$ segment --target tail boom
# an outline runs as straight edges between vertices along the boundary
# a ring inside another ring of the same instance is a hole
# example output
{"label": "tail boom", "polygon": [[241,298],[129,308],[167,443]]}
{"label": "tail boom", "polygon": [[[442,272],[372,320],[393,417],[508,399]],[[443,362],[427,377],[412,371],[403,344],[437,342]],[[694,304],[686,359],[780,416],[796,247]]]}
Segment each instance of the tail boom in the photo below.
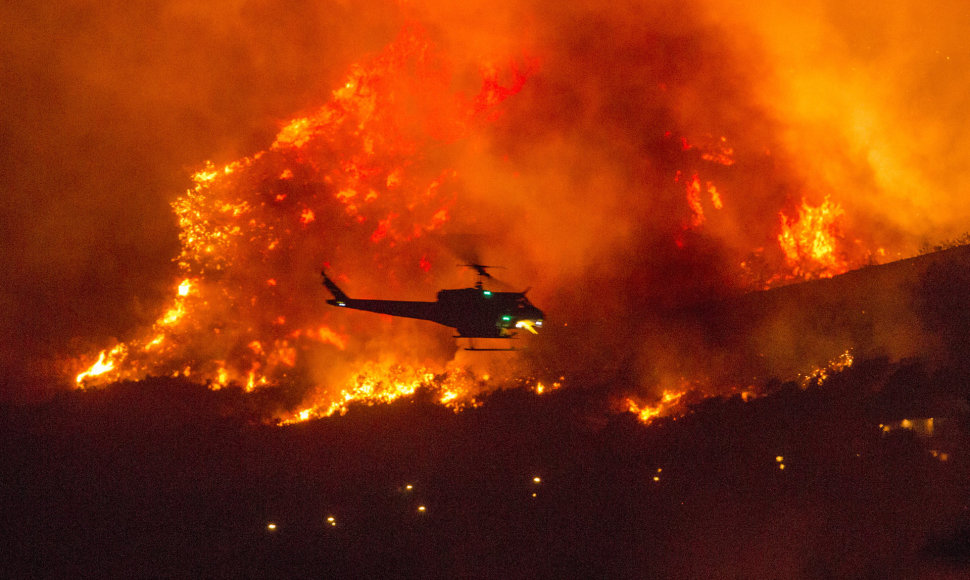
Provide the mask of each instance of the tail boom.
{"label": "tail boom", "polygon": [[328,300],[326,303],[337,306],[345,306],[352,301],[327,275],[325,271],[321,271],[323,278],[323,283],[335,298],[332,300]]}
{"label": "tail boom", "polygon": [[329,305],[389,315],[393,316],[427,320],[444,324],[438,311],[436,303],[432,302],[401,301],[387,300],[355,299],[351,298],[344,292],[322,270],[323,283],[335,298],[326,301]]}

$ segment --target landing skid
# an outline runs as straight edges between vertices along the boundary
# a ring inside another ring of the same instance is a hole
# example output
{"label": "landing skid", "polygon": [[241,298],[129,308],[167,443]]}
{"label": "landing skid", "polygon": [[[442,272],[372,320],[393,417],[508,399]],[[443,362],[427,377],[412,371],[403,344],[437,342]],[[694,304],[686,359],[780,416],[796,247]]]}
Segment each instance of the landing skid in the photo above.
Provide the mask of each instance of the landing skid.
{"label": "landing skid", "polygon": [[471,346],[464,348],[465,351],[482,352],[516,352],[520,350],[513,347],[507,348],[476,348]]}
{"label": "landing skid", "polygon": [[[514,352],[520,350],[514,347],[502,348],[480,347],[476,347],[474,339],[475,338],[459,335],[454,337],[457,339],[467,338],[469,342],[467,347],[463,349],[467,351],[482,352]],[[511,336],[506,338],[498,338],[498,340],[512,340]]]}

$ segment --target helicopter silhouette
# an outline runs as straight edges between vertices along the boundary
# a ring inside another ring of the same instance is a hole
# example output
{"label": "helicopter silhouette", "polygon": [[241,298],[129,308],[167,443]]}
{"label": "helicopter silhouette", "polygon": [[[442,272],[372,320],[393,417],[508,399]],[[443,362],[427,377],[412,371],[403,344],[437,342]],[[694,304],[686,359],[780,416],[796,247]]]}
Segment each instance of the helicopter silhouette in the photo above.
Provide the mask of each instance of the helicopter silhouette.
{"label": "helicopter silhouette", "polygon": [[415,319],[427,320],[456,329],[458,335],[454,338],[469,338],[470,346],[465,350],[515,350],[511,348],[475,348],[473,338],[497,338],[510,339],[515,337],[517,329],[524,329],[538,335],[537,329],[542,327],[544,316],[543,312],[533,305],[526,296],[528,289],[522,292],[494,292],[484,288],[483,279],[492,277],[487,270],[494,267],[477,264],[459,264],[477,271],[479,279],[473,287],[438,291],[435,302],[363,299],[351,298],[344,292],[322,271],[323,283],[333,296],[327,303],[334,306]]}

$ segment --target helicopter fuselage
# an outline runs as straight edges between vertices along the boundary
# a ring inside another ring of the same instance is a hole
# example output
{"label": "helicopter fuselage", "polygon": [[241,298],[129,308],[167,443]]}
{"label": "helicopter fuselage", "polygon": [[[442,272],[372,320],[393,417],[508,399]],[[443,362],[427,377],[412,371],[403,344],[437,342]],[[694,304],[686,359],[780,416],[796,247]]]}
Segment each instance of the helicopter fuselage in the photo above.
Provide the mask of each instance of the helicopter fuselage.
{"label": "helicopter fuselage", "polygon": [[324,283],[335,297],[326,303],[334,306],[385,314],[392,316],[426,320],[456,329],[460,338],[510,338],[515,335],[517,329],[525,328],[534,334],[542,325],[544,314],[528,300],[524,292],[495,292],[478,287],[439,291],[435,302],[363,299],[350,298],[327,277],[323,272]]}

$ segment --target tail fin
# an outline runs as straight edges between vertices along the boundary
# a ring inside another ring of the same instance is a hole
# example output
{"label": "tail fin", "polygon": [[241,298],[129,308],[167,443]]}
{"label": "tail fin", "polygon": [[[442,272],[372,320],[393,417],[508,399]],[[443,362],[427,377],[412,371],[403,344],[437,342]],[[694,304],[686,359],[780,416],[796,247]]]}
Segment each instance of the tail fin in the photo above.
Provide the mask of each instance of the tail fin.
{"label": "tail fin", "polygon": [[351,299],[326,275],[325,271],[321,271],[323,278],[323,283],[334,297],[334,300],[327,302],[338,305],[343,305]]}

